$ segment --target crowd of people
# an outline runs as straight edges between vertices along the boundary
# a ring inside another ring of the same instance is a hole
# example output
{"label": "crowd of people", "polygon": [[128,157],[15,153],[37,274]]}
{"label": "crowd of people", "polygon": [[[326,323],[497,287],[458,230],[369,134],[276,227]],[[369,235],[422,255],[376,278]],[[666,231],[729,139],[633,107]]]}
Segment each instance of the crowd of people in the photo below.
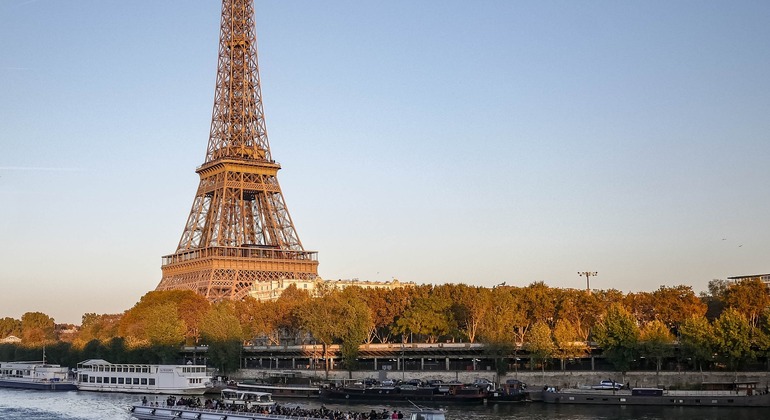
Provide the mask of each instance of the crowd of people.
{"label": "crowd of people", "polygon": [[[226,404],[220,399],[207,399],[201,403],[200,398],[184,397],[178,398],[171,396],[166,399],[166,407],[177,407],[184,406],[194,408],[202,408],[212,410],[221,410],[259,414],[284,416],[294,418],[320,419],[331,420],[367,420],[404,419],[404,414],[398,410],[390,411],[384,407],[381,412],[373,409],[368,412],[346,411],[329,409],[323,405],[319,408],[304,408],[300,406],[293,406],[276,404],[268,406]],[[157,403],[148,403],[147,397],[143,397],[142,401],[143,405],[157,405]]]}

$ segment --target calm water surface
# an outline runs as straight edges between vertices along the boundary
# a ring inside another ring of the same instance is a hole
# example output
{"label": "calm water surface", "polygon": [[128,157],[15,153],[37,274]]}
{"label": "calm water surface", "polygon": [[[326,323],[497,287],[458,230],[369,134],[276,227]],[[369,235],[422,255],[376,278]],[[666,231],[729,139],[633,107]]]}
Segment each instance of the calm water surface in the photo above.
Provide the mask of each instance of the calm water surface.
{"label": "calm water surface", "polygon": [[[645,419],[652,420],[675,419],[693,420],[697,419],[712,420],[724,419],[735,420],[755,420],[770,419],[770,408],[717,408],[619,407],[548,405],[540,403],[531,404],[508,404],[468,406],[446,405],[448,420],[470,419],[487,420],[514,419],[531,419],[540,420],[551,419],[574,420],[603,419]],[[142,399],[140,395],[106,393],[66,392],[48,392],[4,389],[0,388],[0,420],[45,420],[56,419],[79,420],[127,420],[131,419],[127,409],[132,403]],[[408,405],[348,405],[324,404],[330,408],[357,411],[368,411],[372,409],[379,411],[383,409],[409,411]],[[310,407],[319,406],[320,402],[308,401],[282,400],[282,404]],[[159,397],[163,402],[166,397]]]}

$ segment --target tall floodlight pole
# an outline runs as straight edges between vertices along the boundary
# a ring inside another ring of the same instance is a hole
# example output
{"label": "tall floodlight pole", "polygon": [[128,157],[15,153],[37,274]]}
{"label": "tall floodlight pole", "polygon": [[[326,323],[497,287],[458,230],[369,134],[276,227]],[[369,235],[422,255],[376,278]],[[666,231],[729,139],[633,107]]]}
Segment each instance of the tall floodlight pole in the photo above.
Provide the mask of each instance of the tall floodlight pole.
{"label": "tall floodlight pole", "polygon": [[591,289],[590,288],[590,277],[593,276],[597,276],[598,272],[593,272],[585,271],[583,272],[578,272],[578,275],[586,277],[586,289],[590,294]]}

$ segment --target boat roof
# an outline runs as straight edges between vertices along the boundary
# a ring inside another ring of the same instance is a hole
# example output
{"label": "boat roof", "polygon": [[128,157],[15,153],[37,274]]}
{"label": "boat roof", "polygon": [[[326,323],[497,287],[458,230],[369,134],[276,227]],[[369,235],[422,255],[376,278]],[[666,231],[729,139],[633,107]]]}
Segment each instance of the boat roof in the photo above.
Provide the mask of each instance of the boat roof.
{"label": "boat roof", "polygon": [[61,366],[57,364],[50,364],[43,361],[12,361],[10,362],[0,362],[0,365],[7,367],[15,367],[24,366],[31,367],[52,368],[61,368]]}
{"label": "boat roof", "polygon": [[78,363],[79,366],[94,366],[105,365],[138,366],[147,366],[180,367],[205,367],[206,365],[181,364],[167,365],[154,364],[136,363],[112,363],[103,359],[89,359],[82,362]]}
{"label": "boat roof", "polygon": [[228,388],[226,388],[221,390],[222,396],[226,393],[230,393],[238,395],[252,395],[261,397],[266,396],[271,396],[272,394],[268,392],[264,392],[247,390]]}
{"label": "boat roof", "polygon": [[7,362],[0,362],[0,363],[4,363],[25,364],[45,364],[45,362],[43,361],[11,361]]}
{"label": "boat roof", "polygon": [[107,361],[103,359],[89,359],[79,363],[81,365],[111,365],[112,363]]}

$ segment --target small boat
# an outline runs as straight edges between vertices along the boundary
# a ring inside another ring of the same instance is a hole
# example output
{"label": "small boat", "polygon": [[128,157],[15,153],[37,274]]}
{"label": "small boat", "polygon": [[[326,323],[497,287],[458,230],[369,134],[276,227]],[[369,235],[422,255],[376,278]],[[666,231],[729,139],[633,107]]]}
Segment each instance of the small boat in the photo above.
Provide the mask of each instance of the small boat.
{"label": "small boat", "polygon": [[212,378],[205,365],[159,365],[137,364],[114,364],[101,359],[92,359],[77,364],[77,388],[82,391],[112,392],[179,395],[202,395],[213,387]]}
{"label": "small boat", "polygon": [[273,407],[275,404],[270,393],[227,388],[221,391],[221,399],[223,403],[236,411],[247,411],[256,408]]}
{"label": "small boat", "polygon": [[445,414],[443,410],[431,409],[420,409],[419,411],[415,411],[411,412],[409,419],[412,420],[445,420]]}
{"label": "small boat", "polygon": [[0,362],[0,387],[10,388],[43,390],[54,391],[63,391],[78,390],[75,381],[71,379],[69,369],[56,364],[48,364],[44,361],[33,361],[29,362]]}
{"label": "small boat", "polygon": [[508,379],[506,382],[496,389],[489,392],[488,402],[493,403],[516,403],[530,400],[529,392],[525,383],[515,379]]}
{"label": "small boat", "polygon": [[237,388],[242,389],[270,393],[276,397],[285,398],[318,398],[320,395],[320,386],[292,384],[276,384],[237,382]]}

